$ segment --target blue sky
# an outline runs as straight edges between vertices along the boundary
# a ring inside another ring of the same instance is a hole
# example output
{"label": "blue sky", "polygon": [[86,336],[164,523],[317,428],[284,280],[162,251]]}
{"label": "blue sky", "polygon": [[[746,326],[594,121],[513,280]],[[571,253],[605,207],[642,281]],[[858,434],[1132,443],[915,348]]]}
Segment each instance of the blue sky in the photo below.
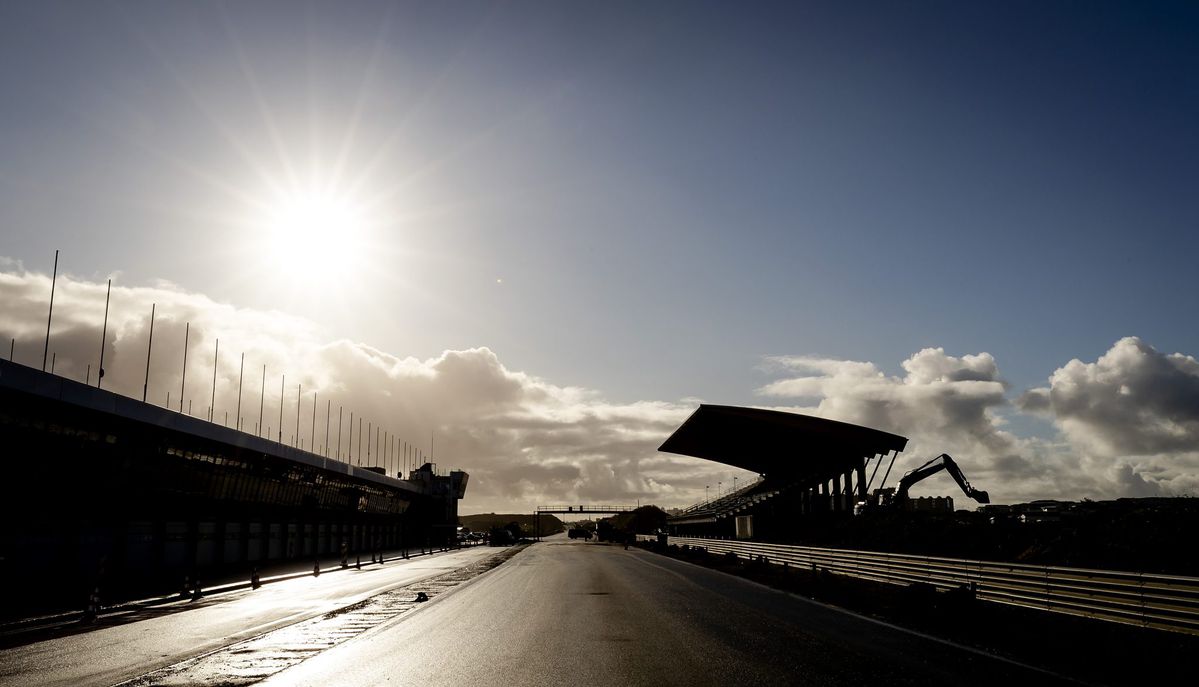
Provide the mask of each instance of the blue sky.
{"label": "blue sky", "polygon": [[[597,391],[614,403],[692,398],[735,404],[763,403],[756,390],[773,381],[765,357],[787,355],[872,362],[887,375],[904,375],[901,362],[930,346],[950,356],[991,353],[1012,400],[1074,358],[1092,362],[1130,335],[1163,352],[1199,353],[1199,323],[1187,307],[1199,289],[1199,193],[1199,9],[1188,3],[681,3],[238,3],[8,2],[0,10],[0,254],[43,273],[60,247],[67,272],[92,281],[118,271],[123,285],[151,285],[161,278],[220,303],[305,317],[331,333],[404,357],[486,346],[510,369]],[[286,239],[264,227],[282,195],[302,196],[319,187],[370,215],[358,236],[330,229],[300,258],[329,257],[290,268],[264,258]],[[1051,424],[1005,406],[992,408],[1023,430],[1050,440]]]}

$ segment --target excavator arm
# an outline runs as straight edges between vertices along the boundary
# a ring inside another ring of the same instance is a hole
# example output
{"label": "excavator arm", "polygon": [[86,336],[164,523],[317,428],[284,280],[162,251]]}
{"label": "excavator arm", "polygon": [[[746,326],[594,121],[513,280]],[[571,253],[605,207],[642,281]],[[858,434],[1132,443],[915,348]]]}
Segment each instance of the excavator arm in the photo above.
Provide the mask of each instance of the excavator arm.
{"label": "excavator arm", "polygon": [[898,504],[908,500],[908,491],[911,486],[943,470],[948,472],[967,496],[983,504],[989,503],[989,496],[986,491],[978,490],[972,487],[954,460],[946,453],[941,455],[910,471],[902,477],[894,495],[894,502]]}

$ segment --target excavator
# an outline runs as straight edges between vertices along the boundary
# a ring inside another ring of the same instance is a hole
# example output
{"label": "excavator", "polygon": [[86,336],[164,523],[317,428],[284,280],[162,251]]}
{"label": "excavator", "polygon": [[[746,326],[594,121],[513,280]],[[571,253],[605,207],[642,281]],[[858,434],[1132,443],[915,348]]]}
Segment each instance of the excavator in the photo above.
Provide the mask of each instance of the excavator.
{"label": "excavator", "polygon": [[894,510],[902,510],[909,499],[908,492],[913,485],[943,470],[947,470],[965,494],[980,503],[985,504],[990,502],[988,493],[972,487],[953,458],[947,454],[942,454],[903,475],[895,489],[880,489],[875,492],[876,503],[885,509]]}

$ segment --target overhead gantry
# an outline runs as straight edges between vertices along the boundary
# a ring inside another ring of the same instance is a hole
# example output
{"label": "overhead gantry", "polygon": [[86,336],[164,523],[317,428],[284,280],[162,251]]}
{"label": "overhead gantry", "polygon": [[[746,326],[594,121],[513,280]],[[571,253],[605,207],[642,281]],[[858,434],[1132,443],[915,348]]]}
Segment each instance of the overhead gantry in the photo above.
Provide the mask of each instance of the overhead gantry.
{"label": "overhead gantry", "polygon": [[541,530],[540,523],[542,514],[584,514],[611,515],[634,511],[637,506],[589,505],[583,504],[581,505],[560,505],[538,506],[534,513],[534,525],[536,540],[541,541]]}

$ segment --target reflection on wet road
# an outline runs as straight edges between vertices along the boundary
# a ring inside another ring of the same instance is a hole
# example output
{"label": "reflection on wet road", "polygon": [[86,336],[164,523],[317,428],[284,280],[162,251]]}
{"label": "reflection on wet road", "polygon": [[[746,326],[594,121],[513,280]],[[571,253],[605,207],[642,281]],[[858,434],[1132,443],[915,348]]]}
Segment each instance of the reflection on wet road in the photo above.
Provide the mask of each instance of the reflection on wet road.
{"label": "reflection on wet road", "polygon": [[531,547],[502,566],[413,613],[317,655],[265,681],[262,685],[393,684],[447,687],[454,685],[757,685],[870,685],[1055,684],[1051,675],[923,637],[713,571],[636,549],[555,539]]}
{"label": "reflection on wet road", "polygon": [[110,685],[253,636],[351,605],[379,593],[454,570],[496,554],[496,550],[480,547],[404,561],[275,583],[256,590],[246,590],[208,598],[196,603],[183,601],[155,609],[145,619],[7,649],[0,651],[0,685]]}

